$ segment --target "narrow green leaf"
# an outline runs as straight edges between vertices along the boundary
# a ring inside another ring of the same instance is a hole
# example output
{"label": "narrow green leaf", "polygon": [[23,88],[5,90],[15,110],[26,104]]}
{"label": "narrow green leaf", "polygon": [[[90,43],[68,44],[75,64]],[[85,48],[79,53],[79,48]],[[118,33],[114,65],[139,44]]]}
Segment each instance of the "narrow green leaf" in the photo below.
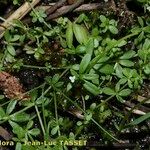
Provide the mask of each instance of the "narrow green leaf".
{"label": "narrow green leaf", "polygon": [[92,56],[94,48],[94,40],[91,38],[90,38],[87,43],[86,46],[86,53],[91,55]]}
{"label": "narrow green leaf", "polygon": [[150,112],[136,119],[128,124],[129,126],[133,126],[137,125],[142,122],[150,118]]}
{"label": "narrow green leaf", "polygon": [[7,42],[9,42],[11,39],[11,35],[9,29],[7,29],[4,34],[4,37]]}
{"label": "narrow green leaf", "polygon": [[84,74],[83,77],[84,79],[89,80],[95,80],[99,78],[99,75],[97,74]]}
{"label": "narrow green leaf", "polygon": [[27,132],[34,136],[36,136],[40,134],[40,130],[37,128],[35,128],[30,130]]}
{"label": "narrow green leaf", "polygon": [[145,39],[145,41],[143,45],[143,48],[144,50],[148,50],[150,47],[150,39],[146,38],[148,39]]}
{"label": "narrow green leaf", "polygon": [[12,121],[21,122],[28,121],[30,119],[30,115],[25,113],[26,112],[21,112],[23,113],[17,113],[10,116],[10,118]]}
{"label": "narrow green leaf", "polygon": [[63,48],[67,48],[67,41],[60,36],[59,39],[60,37],[60,43]]}
{"label": "narrow green leaf", "polygon": [[120,94],[118,95],[123,96],[127,96],[131,94],[131,90],[129,89],[124,89],[118,93]]}
{"label": "narrow green leaf", "polygon": [[122,70],[123,70],[120,64],[116,63],[114,67],[116,74],[117,77],[122,78],[123,76]]}
{"label": "narrow green leaf", "polygon": [[119,63],[123,66],[130,67],[134,66],[134,63],[132,61],[128,60],[120,60]]}
{"label": "narrow green leaf", "polygon": [[117,95],[116,96],[117,100],[122,103],[125,101],[121,96]]}
{"label": "narrow green leaf", "polygon": [[88,33],[84,27],[80,25],[76,24],[73,24],[73,31],[75,36],[77,40],[80,44],[85,44],[87,42],[88,38]]}
{"label": "narrow green leaf", "polygon": [[1,107],[0,108],[0,120],[4,119],[2,118],[6,116],[4,109]]}
{"label": "narrow green leaf", "polygon": [[104,90],[102,90],[104,94],[109,95],[116,95],[116,93],[113,89],[106,87],[104,88],[102,89]]}
{"label": "narrow green leaf", "polygon": [[13,46],[12,45],[8,45],[7,48],[8,52],[13,56],[17,55],[16,54],[16,52]]}
{"label": "narrow green leaf", "polygon": [[29,129],[33,126],[34,122],[31,120],[27,123],[27,127],[25,128]]}
{"label": "narrow green leaf", "polygon": [[66,39],[68,47],[71,48],[73,44],[73,29],[72,22],[70,21],[68,21],[68,24],[66,32]]}
{"label": "narrow green leaf", "polygon": [[132,50],[129,51],[125,53],[124,54],[124,55],[119,58],[121,59],[129,59],[135,56],[136,52]]}
{"label": "narrow green leaf", "polygon": [[84,85],[83,83],[84,88],[94,95],[96,95],[100,94],[101,91],[100,90],[97,86],[90,82],[86,81],[85,81]]}
{"label": "narrow green leaf", "polygon": [[15,149],[16,150],[22,150],[22,144],[19,142],[17,142]]}
{"label": "narrow green leaf", "polygon": [[79,68],[79,72],[80,74],[84,73],[89,64],[91,59],[91,55],[90,54],[86,54],[83,58],[80,64]]}
{"label": "narrow green leaf", "polygon": [[17,100],[12,100],[8,105],[6,110],[6,114],[10,114],[14,109],[17,103]]}
{"label": "narrow green leaf", "polygon": [[13,130],[12,129],[13,133],[17,134],[18,138],[20,139],[24,138],[25,134],[26,131],[19,125],[16,123],[10,120],[9,119],[9,124],[12,126]]}
{"label": "narrow green leaf", "polygon": [[144,22],[142,18],[140,17],[138,17],[138,21],[142,28],[144,26]]}
{"label": "narrow green leaf", "polygon": [[145,38],[144,31],[142,31],[139,35],[137,39],[134,40],[139,43]]}
{"label": "narrow green leaf", "polygon": [[121,47],[127,44],[128,43],[124,40],[119,41],[121,40],[117,41],[117,46],[120,47]]}

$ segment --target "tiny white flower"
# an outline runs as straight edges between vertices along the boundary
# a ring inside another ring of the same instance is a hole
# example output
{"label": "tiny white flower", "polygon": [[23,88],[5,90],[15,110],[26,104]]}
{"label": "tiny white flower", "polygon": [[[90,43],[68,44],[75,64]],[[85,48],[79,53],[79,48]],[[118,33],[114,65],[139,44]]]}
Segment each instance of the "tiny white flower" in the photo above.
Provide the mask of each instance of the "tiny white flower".
{"label": "tiny white flower", "polygon": [[72,83],[76,82],[75,81],[75,76],[70,76],[69,78]]}

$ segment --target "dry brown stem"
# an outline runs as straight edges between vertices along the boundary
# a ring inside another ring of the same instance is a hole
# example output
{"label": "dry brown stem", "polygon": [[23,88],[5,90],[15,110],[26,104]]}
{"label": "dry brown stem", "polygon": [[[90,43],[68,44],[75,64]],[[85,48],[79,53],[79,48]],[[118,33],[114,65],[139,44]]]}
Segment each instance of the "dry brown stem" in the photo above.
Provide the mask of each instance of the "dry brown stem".
{"label": "dry brown stem", "polygon": [[20,7],[11,15],[6,19],[7,20],[3,22],[0,26],[0,39],[3,35],[6,27],[7,29],[10,25],[11,26],[12,21],[15,19],[19,19],[19,20],[23,18],[27,13],[31,11],[31,7],[30,6],[31,5],[33,7],[39,3],[41,1],[39,0],[33,0],[31,3],[29,6],[29,4],[30,3],[26,2]]}
{"label": "dry brown stem", "polygon": [[84,1],[85,0],[78,0],[77,2],[71,5],[67,8],[60,12],[54,13],[50,15],[45,19],[48,20],[54,19],[66,14],[71,11],[72,11],[76,8],[80,6]]}

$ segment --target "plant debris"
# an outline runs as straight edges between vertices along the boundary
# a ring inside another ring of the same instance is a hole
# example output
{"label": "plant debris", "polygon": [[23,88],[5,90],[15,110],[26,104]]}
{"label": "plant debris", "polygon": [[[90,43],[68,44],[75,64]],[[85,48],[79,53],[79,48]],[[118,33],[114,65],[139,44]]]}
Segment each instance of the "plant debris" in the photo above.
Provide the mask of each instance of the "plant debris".
{"label": "plant debris", "polygon": [[19,79],[13,76],[6,72],[2,71],[1,73],[0,71],[0,88],[4,93],[6,97],[10,99],[14,99],[25,100],[29,98],[30,97],[26,94],[24,94],[25,92],[22,85],[19,81]]}

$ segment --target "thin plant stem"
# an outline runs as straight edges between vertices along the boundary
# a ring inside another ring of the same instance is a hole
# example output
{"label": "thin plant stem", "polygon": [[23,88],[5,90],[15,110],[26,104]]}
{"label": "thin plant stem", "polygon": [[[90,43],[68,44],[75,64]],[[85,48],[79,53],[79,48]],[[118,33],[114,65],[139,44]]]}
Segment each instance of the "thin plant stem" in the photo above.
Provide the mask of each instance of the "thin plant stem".
{"label": "thin plant stem", "polygon": [[41,118],[37,105],[36,104],[36,101],[40,99],[45,95],[46,95],[51,88],[51,86],[49,86],[42,94],[35,102],[35,107],[38,117],[42,130],[44,137],[46,132],[45,133],[45,129]]}
{"label": "thin plant stem", "polygon": [[[54,97],[54,101],[55,113],[56,120],[58,127],[59,125],[58,117],[57,106],[57,101],[56,94],[57,93],[53,92]],[[58,136],[62,135],[60,133],[60,127],[58,130]]]}
{"label": "thin plant stem", "polygon": [[70,68],[70,66],[64,67],[50,67],[50,68],[42,66],[38,66],[26,65],[22,65],[22,67],[36,69],[47,70],[48,69],[55,70],[66,69]]}
{"label": "thin plant stem", "polygon": [[45,137],[45,130],[41,117],[37,106],[35,104],[35,109],[40,123],[43,134]]}

